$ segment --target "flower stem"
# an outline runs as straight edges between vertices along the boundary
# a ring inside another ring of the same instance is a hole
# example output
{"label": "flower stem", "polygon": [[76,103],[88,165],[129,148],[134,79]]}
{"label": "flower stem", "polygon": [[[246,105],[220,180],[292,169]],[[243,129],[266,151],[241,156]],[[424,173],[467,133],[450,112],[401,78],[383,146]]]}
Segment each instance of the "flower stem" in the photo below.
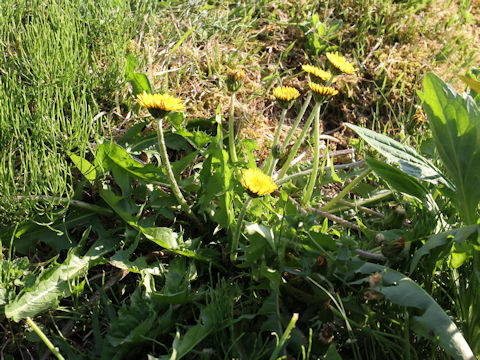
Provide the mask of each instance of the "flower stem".
{"label": "flower stem", "polygon": [[252,198],[248,196],[248,198],[243,205],[243,206],[240,212],[236,227],[234,233],[232,241],[232,246],[231,251],[230,258],[232,262],[236,261],[237,255],[237,249],[240,235],[243,223],[243,222],[247,209],[251,202]]}
{"label": "flower stem", "polygon": [[200,229],[203,229],[203,225],[197,217],[192,211],[186,201],[176,181],[169,161],[166,147],[163,132],[163,123],[162,119],[158,119],[157,125],[157,129],[158,141],[160,153],[162,164],[165,168],[167,173],[167,177],[169,181],[172,191],[177,201],[180,205],[182,209],[195,223]]}
{"label": "flower stem", "polygon": [[287,146],[299,124],[311,100],[312,96],[312,92],[309,92],[305,101],[300,111],[294,124],[287,135],[285,139],[283,144],[284,148]]}
{"label": "flower stem", "polygon": [[230,155],[232,162],[237,162],[238,160],[236,153],[235,143],[234,124],[234,105],[236,97],[236,96],[235,92],[232,92],[231,97],[230,109],[229,126],[228,125],[229,133],[229,147]]}
{"label": "flower stem", "polygon": [[324,206],[319,210],[325,211],[329,210],[331,208],[337,203],[352,189],[366,177],[372,170],[369,168],[364,171],[356,178],[343,189],[335,198],[331,200]]}
{"label": "flower stem", "polygon": [[319,150],[320,146],[319,145],[320,141],[319,136],[320,138],[320,115],[321,103],[316,103],[313,111],[315,114],[314,133],[313,138],[314,136],[314,145],[313,162],[313,166],[307,189],[304,194],[302,201],[304,205],[309,202],[313,193],[313,189],[314,189],[318,173],[319,163],[319,156],[320,158]]}
{"label": "flower stem", "polygon": [[64,360],[64,358],[60,353],[58,350],[51,342],[43,332],[30,317],[27,317],[26,320],[27,322],[35,332],[45,344],[50,351],[60,360]]}
{"label": "flower stem", "polygon": [[299,317],[299,313],[294,313],[292,316],[290,321],[280,339],[272,354],[269,360],[273,360],[278,358],[278,355],[285,345],[286,342]]}
{"label": "flower stem", "polygon": [[277,145],[285,118],[287,111],[287,109],[283,109],[281,115],[276,131],[273,142],[271,148],[269,156],[266,161],[264,169],[267,175],[271,175],[274,169],[276,161],[277,160],[273,158],[273,150],[276,145]]}
{"label": "flower stem", "polygon": [[307,132],[313,120],[315,113],[312,111],[307,120],[300,135],[297,139],[292,149],[289,153],[289,155],[285,163],[282,168],[278,177],[277,180],[281,179],[286,173],[290,165],[304,139]]}

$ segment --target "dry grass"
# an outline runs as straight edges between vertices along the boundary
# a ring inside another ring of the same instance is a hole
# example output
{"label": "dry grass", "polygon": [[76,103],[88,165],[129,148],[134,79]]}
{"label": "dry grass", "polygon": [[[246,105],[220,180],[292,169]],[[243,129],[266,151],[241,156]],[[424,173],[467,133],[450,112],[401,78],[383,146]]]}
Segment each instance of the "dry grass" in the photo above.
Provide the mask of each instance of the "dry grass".
{"label": "dry grass", "polygon": [[[202,23],[186,22],[171,12],[168,22],[178,36],[172,41],[159,28],[165,25],[165,21],[159,21],[139,36],[136,45],[136,52],[147,59],[144,69],[152,80],[155,90],[167,90],[187,101],[187,118],[211,118],[219,105],[222,116],[227,119],[231,98],[225,88],[226,68],[240,66],[247,75],[244,87],[238,95],[235,114],[240,123],[242,137],[254,139],[260,149],[258,155],[261,159],[268,151],[280,114],[270,94],[273,87],[281,84],[295,87],[305,94],[306,90],[305,76],[301,72],[301,65],[307,63],[323,65],[323,56],[311,57],[305,51],[304,34],[298,24],[309,20],[299,18],[299,9],[305,9],[307,2],[278,2],[272,1],[257,15],[269,15],[246,20],[239,17],[224,22],[234,29],[233,33],[220,28],[206,37]],[[405,11],[401,4],[378,2],[372,4],[370,11],[383,14],[385,28],[395,26],[395,34],[385,33],[380,37],[368,32],[364,39],[363,57],[359,59],[354,40],[359,36],[355,24],[363,11],[360,2],[352,0],[318,9],[329,20],[340,18],[344,21],[340,36],[343,40],[346,56],[354,61],[360,69],[358,76],[345,78],[340,88],[341,92],[331,104],[323,119],[323,131],[344,138],[343,122],[374,124],[381,128],[399,129],[400,123],[412,116],[417,99],[414,92],[420,87],[422,77],[428,71],[435,71],[451,81],[460,69],[463,73],[467,67],[461,67],[466,56],[472,56],[471,50],[479,47],[478,21],[480,14],[478,2],[471,6],[471,24],[461,20],[459,1],[446,1],[428,2],[417,10],[409,13],[405,22],[399,22],[397,13]],[[233,11],[226,5],[210,8],[206,16],[220,21]],[[440,51],[449,43],[455,43],[459,50],[439,60]],[[177,40],[196,23],[197,27],[183,42],[179,48],[172,52]],[[287,115],[284,133],[288,130],[296,114],[292,109]],[[295,42],[287,56],[282,55]],[[468,41],[468,46],[458,46]]]}

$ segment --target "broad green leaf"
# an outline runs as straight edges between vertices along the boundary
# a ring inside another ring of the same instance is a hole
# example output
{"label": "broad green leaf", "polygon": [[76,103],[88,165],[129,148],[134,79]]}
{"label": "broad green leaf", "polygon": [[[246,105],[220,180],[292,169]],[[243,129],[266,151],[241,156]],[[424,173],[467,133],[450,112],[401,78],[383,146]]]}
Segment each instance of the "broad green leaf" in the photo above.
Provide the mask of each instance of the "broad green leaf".
{"label": "broad green leaf", "polygon": [[[356,272],[363,274],[370,274],[378,272],[382,275],[382,279],[373,289],[383,294],[389,300],[396,305],[416,308],[419,314],[411,316],[411,329],[419,335],[437,343],[451,356],[455,359],[462,360],[474,360],[475,358],[471,349],[461,333],[458,329],[455,324],[445,312],[428,293],[407,276],[384,266],[370,263],[365,263]],[[368,277],[364,280],[368,283]]]}
{"label": "broad green leaf", "polygon": [[409,175],[421,180],[431,182],[435,184],[440,182],[449,187],[452,187],[448,180],[429,160],[417,153],[417,151],[411,147],[402,144],[385,135],[377,133],[371,130],[350,124],[345,124],[353,130],[369,144],[384,156],[390,161],[397,162],[400,166],[401,170]]}
{"label": "broad green leaf", "polygon": [[466,94],[462,96],[452,87],[444,82],[431,72],[425,75],[423,83],[424,93],[420,94],[437,150],[447,170],[448,174],[455,185],[457,206],[462,217],[468,225],[474,224],[476,220],[476,214],[480,198],[480,110],[472,97]]}
{"label": "broad green leaf", "polygon": [[187,248],[185,244],[181,244],[179,236],[172,229],[164,227],[144,227],[138,224],[138,218],[137,213],[139,209],[132,201],[124,197],[115,195],[113,192],[107,189],[99,189],[100,195],[111,208],[129,225],[144,235],[147,239],[152,241],[170,251],[186,256],[195,258],[200,260],[209,261],[210,259],[206,258]]}
{"label": "broad green leaf", "polygon": [[198,344],[213,332],[220,330],[222,325],[219,319],[219,314],[216,303],[212,302],[201,309],[197,325],[190,328],[186,333],[181,336],[178,331],[172,345],[172,354],[169,360],[179,360],[185,356]]}
{"label": "broad green leaf", "polygon": [[[221,141],[221,134],[217,134],[217,142],[212,142],[209,146],[206,152],[205,157],[200,174],[200,180],[202,188],[199,194],[200,211],[209,213],[213,216],[214,220],[224,228],[229,228],[233,222],[234,216],[232,206],[232,196],[230,190],[233,174],[228,162],[228,154],[223,148],[223,144]],[[219,124],[219,132],[221,132],[221,125]]]}
{"label": "broad green leaf", "polygon": [[153,93],[148,77],[144,74],[140,73],[135,73],[134,70],[137,63],[133,54],[129,53],[126,58],[126,67],[125,72],[126,80],[131,83],[134,97],[144,92],[151,94]]}
{"label": "broad green leaf", "polygon": [[153,308],[152,304],[140,294],[139,288],[138,287],[131,297],[131,303],[128,307],[124,304],[118,312],[118,316],[112,323],[106,337],[110,344],[115,347],[129,343],[138,343],[142,341],[144,336],[150,331],[152,326],[156,319],[157,315]]}
{"label": "broad green leaf", "polygon": [[181,112],[169,112],[167,115],[167,120],[172,124],[175,129],[183,129],[181,126],[185,119],[185,114]]}
{"label": "broad green leaf", "polygon": [[[332,181],[340,183],[342,183],[342,181],[340,177],[339,177],[335,171],[334,166],[334,162],[332,161],[330,161],[330,173],[332,180]],[[324,167],[322,163],[322,165],[322,173]]]}
{"label": "broad green leaf", "polygon": [[[71,248],[76,245],[67,233],[71,228],[78,228],[84,225],[92,224],[98,216],[94,213],[72,212],[65,217],[56,221],[48,227],[32,223],[24,224],[18,227],[15,236],[14,244],[16,251],[22,254],[26,254],[34,251],[36,242],[40,241],[46,244],[59,253],[62,250]],[[0,237],[3,238],[3,233]]]}
{"label": "broad green leaf", "polygon": [[453,243],[463,243],[473,234],[479,231],[479,225],[473,225],[466,227],[452,230],[435,235],[429,238],[422,247],[415,252],[410,265],[410,273],[412,273],[416,268],[421,258],[427,255],[433,255],[436,261],[440,261],[444,258],[449,255]]}
{"label": "broad green leaf", "polygon": [[154,275],[160,275],[162,272],[159,266],[155,266],[159,263],[148,264],[143,256],[140,256],[133,260],[130,260],[139,243],[140,239],[140,235],[137,235],[134,242],[126,249],[118,250],[110,257],[109,262],[112,266],[132,272],[140,274],[143,273],[148,273]]}
{"label": "broad green leaf", "polygon": [[198,155],[200,151],[195,151],[185,156],[171,164],[172,170],[177,180],[179,180],[181,176],[181,174],[187,167],[191,165]]}
{"label": "broad green leaf", "polygon": [[178,304],[185,304],[191,302],[195,299],[203,298],[204,294],[203,291],[193,292],[189,283],[196,278],[196,268],[191,262],[188,267],[185,258],[177,258],[169,262],[168,271],[165,280],[165,284],[162,290],[151,294],[152,300],[161,305]]}
{"label": "broad green leaf", "polygon": [[[84,256],[79,256],[80,248],[75,248],[70,251],[66,259],[62,264],[56,265],[48,271],[44,272],[32,291],[22,293],[12,302],[5,306],[5,315],[9,318],[17,322],[28,317],[33,317],[55,306],[61,298],[67,297],[71,294],[72,282],[86,274],[90,268],[96,265],[97,261],[101,260],[101,257],[113,249],[116,244],[116,240],[108,238],[101,238],[95,243],[91,247]],[[88,229],[83,236],[85,239],[88,235]]]}
{"label": "broad green leaf", "polygon": [[369,167],[384,181],[392,188],[395,190],[414,197],[422,201],[422,200],[426,199],[427,191],[417,179],[392,166],[372,158],[366,159],[366,161]]}
{"label": "broad green leaf", "polygon": [[187,131],[183,129],[176,132],[177,133],[167,132],[164,134],[166,147],[173,150],[191,152],[191,145],[186,138],[193,135]]}
{"label": "broad green leaf", "polygon": [[332,343],[329,347],[327,352],[325,356],[325,360],[342,360],[342,359],[338,352],[336,348],[335,343]]}
{"label": "broad green leaf", "polygon": [[178,240],[179,238],[178,234],[173,231],[172,229],[164,227],[154,227],[142,228],[137,226],[144,235],[150,240],[167,249],[174,250],[178,250],[180,247]]}
{"label": "broad green leaf", "polygon": [[155,303],[149,298],[141,294],[138,287],[130,298],[130,303],[128,306],[124,303],[118,312],[118,316],[111,322],[103,344],[101,360],[120,360],[131,357],[135,352],[134,348],[138,348],[141,344],[161,334],[167,333],[174,326],[173,309],[169,308],[166,312],[160,315]]}
{"label": "broad green leaf", "polygon": [[246,225],[245,230],[246,228],[246,231],[249,235],[258,234],[264,238],[274,251],[275,249],[276,251],[276,246],[273,232],[272,228],[259,224],[255,223],[251,223]]}
{"label": "broad green leaf", "polygon": [[[322,230],[321,232],[315,231],[309,231],[307,232],[310,238],[316,243],[316,244],[318,248],[318,245],[327,250],[335,251],[337,249],[336,244],[336,242],[331,235],[329,235],[325,234],[327,230]],[[324,224],[327,228],[328,226],[328,219],[325,218]]]}
{"label": "broad green leaf", "polygon": [[90,162],[83,158],[75,154],[71,153],[69,155],[70,158],[74,164],[91,184],[96,180],[99,175],[98,171],[97,170]]}
{"label": "broad green leaf", "polygon": [[106,161],[114,164],[129,173],[132,177],[151,183],[163,186],[169,186],[166,176],[161,172],[159,168],[152,164],[147,164],[145,165],[135,159],[124,149],[120,146],[111,142],[106,142],[98,146],[97,152],[103,155]]}

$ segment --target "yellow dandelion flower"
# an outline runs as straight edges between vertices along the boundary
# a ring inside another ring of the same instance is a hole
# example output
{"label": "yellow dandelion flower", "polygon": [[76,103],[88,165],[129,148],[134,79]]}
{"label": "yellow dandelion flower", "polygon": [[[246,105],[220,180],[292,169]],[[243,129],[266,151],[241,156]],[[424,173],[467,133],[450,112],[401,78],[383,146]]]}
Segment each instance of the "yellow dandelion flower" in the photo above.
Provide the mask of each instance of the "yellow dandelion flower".
{"label": "yellow dandelion flower", "polygon": [[356,72],[357,71],[351,63],[347,61],[344,57],[338,54],[338,52],[332,53],[327,51],[326,55],[330,63],[337,69],[344,73],[348,74],[352,74]]}
{"label": "yellow dandelion flower", "polygon": [[281,87],[276,87],[273,92],[274,97],[277,99],[285,101],[291,101],[297,99],[300,95],[299,91],[292,87],[285,86]]}
{"label": "yellow dandelion flower", "polygon": [[260,169],[256,168],[250,168],[242,172],[242,184],[252,196],[262,196],[271,193],[277,189],[277,185],[273,181],[271,177],[263,173]]}
{"label": "yellow dandelion flower", "polygon": [[294,102],[300,95],[299,91],[292,87],[284,86],[282,87],[276,87],[273,92],[273,94],[277,101],[278,106],[283,109],[288,109],[292,106]]}
{"label": "yellow dandelion flower", "polygon": [[313,82],[309,82],[308,84],[311,90],[316,94],[326,96],[334,96],[338,94],[338,90],[334,89],[333,87],[323,86],[317,84]]}
{"label": "yellow dandelion flower", "polygon": [[314,81],[317,80],[316,82],[320,82],[318,80],[328,81],[332,78],[332,74],[317,67],[309,65],[302,65],[302,70],[303,70],[311,75]]}
{"label": "yellow dandelion flower", "polygon": [[181,99],[175,97],[167,94],[148,94],[145,92],[142,94],[138,94],[136,99],[139,104],[144,107],[148,109],[151,114],[155,117],[162,117],[166,115],[170,111],[176,112],[185,111],[186,108]]}

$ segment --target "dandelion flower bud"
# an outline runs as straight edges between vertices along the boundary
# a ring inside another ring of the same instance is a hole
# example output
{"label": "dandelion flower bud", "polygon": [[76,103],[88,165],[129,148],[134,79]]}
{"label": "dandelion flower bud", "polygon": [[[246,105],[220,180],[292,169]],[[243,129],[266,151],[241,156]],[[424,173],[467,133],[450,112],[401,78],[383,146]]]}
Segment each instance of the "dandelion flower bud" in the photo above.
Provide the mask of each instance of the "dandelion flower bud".
{"label": "dandelion flower bud", "polygon": [[228,69],[227,72],[227,78],[226,82],[228,90],[232,92],[236,92],[240,89],[243,84],[244,76],[245,78],[245,73],[240,69]]}

